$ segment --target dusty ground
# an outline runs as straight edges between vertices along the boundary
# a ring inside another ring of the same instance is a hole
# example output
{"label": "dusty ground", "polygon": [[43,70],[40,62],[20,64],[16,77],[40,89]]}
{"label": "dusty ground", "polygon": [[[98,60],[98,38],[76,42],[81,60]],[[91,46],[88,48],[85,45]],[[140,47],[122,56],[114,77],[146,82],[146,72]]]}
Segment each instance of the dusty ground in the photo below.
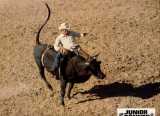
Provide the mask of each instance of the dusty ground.
{"label": "dusty ground", "polygon": [[75,86],[72,93],[73,97],[71,100],[65,99],[66,104],[65,108],[59,106],[58,99],[59,83],[47,73],[47,77],[54,89],[54,95],[49,91],[39,77],[38,70],[33,58],[33,48],[35,44],[35,37],[36,33],[46,16],[47,11],[41,0],[0,0],[0,116],[56,116],[60,115],[71,116],[116,116],[116,109],[120,107],[155,107],[157,116],[160,116],[160,35],[160,0],[79,0],[46,0],[52,11],[51,18],[41,34],[41,41],[51,44],[53,43],[58,33],[57,25],[65,21],[70,23],[73,29],[82,32],[87,32],[91,34],[79,40],[80,44],[91,54],[97,52],[101,52],[99,59],[103,61],[102,68],[107,76],[105,80],[101,81],[97,80],[93,77],[86,83]]}

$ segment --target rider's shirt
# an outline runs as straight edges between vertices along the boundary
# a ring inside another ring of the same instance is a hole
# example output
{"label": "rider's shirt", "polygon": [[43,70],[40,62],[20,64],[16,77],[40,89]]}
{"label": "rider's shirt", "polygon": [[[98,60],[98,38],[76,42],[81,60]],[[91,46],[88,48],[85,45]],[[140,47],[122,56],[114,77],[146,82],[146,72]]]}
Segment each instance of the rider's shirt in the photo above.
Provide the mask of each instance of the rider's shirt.
{"label": "rider's shirt", "polygon": [[76,32],[70,32],[69,35],[60,34],[56,39],[55,42],[54,47],[57,52],[59,50],[61,46],[65,48],[66,49],[71,50],[69,51],[73,51],[74,48],[78,45],[75,40],[77,37],[81,37],[81,34]]}

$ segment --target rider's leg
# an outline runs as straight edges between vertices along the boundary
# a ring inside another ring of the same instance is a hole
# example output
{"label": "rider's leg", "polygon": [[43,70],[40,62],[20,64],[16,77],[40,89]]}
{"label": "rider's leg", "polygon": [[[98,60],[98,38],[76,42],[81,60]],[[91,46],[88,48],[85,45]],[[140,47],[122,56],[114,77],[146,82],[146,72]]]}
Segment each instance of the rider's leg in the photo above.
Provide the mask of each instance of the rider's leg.
{"label": "rider's leg", "polygon": [[58,52],[55,57],[53,68],[54,71],[59,67],[61,54]]}

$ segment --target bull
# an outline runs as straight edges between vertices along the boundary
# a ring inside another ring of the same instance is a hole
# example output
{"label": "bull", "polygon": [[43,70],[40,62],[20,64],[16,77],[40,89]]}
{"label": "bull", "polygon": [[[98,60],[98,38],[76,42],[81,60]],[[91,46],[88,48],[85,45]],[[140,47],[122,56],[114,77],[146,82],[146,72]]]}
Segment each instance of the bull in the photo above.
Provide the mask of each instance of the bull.
{"label": "bull", "polygon": [[39,70],[40,75],[41,77],[44,81],[47,86],[47,88],[53,91],[53,89],[50,83],[46,79],[44,71],[45,69],[52,74],[55,75],[56,79],[60,81],[60,104],[63,105],[64,105],[64,98],[66,90],[66,86],[69,85],[68,90],[67,96],[70,100],[70,94],[72,89],[75,83],[81,83],[85,82],[93,75],[99,79],[103,79],[105,76],[106,75],[102,72],[100,67],[101,61],[97,61],[96,56],[92,56],[91,60],[89,64],[85,64],[85,59],[81,56],[79,56],[73,53],[69,53],[71,54],[63,57],[63,61],[60,64],[62,74],[60,76],[58,68],[53,70],[54,64],[54,60],[57,53],[51,45],[45,44],[44,44],[39,41],[40,33],[42,29],[47,23],[50,17],[50,9],[47,3],[45,3],[46,8],[47,6],[48,11],[48,15],[45,21],[41,27],[40,28],[36,36],[36,44],[34,47],[34,58]]}

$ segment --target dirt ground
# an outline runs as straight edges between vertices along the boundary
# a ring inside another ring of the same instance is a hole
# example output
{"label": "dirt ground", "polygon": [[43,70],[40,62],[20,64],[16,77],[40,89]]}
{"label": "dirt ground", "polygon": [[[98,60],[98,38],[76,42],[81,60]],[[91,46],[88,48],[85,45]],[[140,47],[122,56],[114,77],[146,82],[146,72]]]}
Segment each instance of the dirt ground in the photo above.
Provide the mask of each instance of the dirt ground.
{"label": "dirt ground", "polygon": [[80,32],[87,32],[89,35],[78,40],[80,44],[88,53],[93,54],[100,52],[99,60],[102,60],[102,69],[107,76],[104,80],[98,80],[93,77],[85,83],[81,84],[75,86],[72,92],[72,100],[65,99],[66,107],[59,106],[59,82],[54,79],[50,74],[46,72],[47,77],[54,89],[52,94],[46,87],[44,83],[40,78],[37,67],[34,61],[33,54],[33,48],[35,44],[35,36],[37,31],[44,21],[47,15],[47,10],[44,4],[41,0],[0,0],[0,116],[116,116],[117,108],[129,107],[144,108],[156,108],[156,116],[160,116],[160,34],[160,0],[46,0],[51,9],[51,18],[43,30],[40,38],[43,43],[53,44],[58,33],[58,25],[63,22],[69,22],[71,25],[73,30]]}

